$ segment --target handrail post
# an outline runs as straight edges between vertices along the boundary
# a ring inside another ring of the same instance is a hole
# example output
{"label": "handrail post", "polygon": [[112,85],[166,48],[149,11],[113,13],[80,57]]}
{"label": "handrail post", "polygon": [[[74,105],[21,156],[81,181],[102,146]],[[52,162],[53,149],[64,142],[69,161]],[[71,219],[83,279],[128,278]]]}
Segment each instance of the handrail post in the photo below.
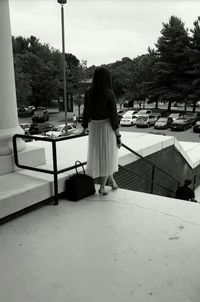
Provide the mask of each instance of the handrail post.
{"label": "handrail post", "polygon": [[196,173],[194,176],[193,186],[193,190],[195,190],[196,180]]}
{"label": "handrail post", "polygon": [[153,194],[154,182],[155,166],[153,165],[152,169],[152,173],[151,186],[151,194]]}
{"label": "handrail post", "polygon": [[58,196],[58,178],[57,161],[57,157],[56,142],[54,139],[52,142],[52,150],[53,160],[53,164],[54,180],[54,197],[55,203],[53,204],[58,205],[59,201]]}

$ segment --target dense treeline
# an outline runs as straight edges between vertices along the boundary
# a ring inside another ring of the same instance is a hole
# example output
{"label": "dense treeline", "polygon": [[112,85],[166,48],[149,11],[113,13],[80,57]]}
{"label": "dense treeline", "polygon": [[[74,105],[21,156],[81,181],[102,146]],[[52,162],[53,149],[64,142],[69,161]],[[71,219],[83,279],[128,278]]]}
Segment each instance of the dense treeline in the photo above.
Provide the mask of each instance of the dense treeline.
{"label": "dense treeline", "polygon": [[[20,36],[12,39],[13,43],[13,48],[15,72],[16,88],[17,100],[18,106],[32,105],[37,106],[42,105],[46,106],[50,104],[53,99],[59,99],[59,97],[63,96],[63,67],[62,54],[57,50],[50,48],[48,44],[41,44],[37,38],[33,36],[27,39]],[[79,84],[81,81],[83,72],[85,67],[85,63],[79,61],[73,54],[66,54],[67,89],[67,91],[76,95],[81,94],[81,88]]]}
{"label": "dense treeline", "polygon": [[190,30],[186,29],[184,24],[179,18],[172,16],[169,21],[169,23],[163,23],[163,27],[161,31],[161,35],[158,39],[154,49],[148,48],[148,53],[137,57],[132,60],[128,58],[123,58],[121,61],[108,65],[113,72],[119,84],[117,93],[135,101],[142,101],[157,102],[160,100],[168,103],[168,109],[170,110],[172,101],[185,103],[185,108],[188,103],[193,103],[193,110],[195,111],[196,104],[200,99],[200,17],[193,23],[194,27]]}
{"label": "dense treeline", "polygon": [[[155,44],[155,49],[148,48],[147,53],[132,59],[126,57],[119,61],[106,65],[112,71],[114,88],[117,98],[122,97],[140,102],[146,100],[157,103],[161,100],[168,103],[169,110],[173,101],[182,102],[186,104],[192,102],[194,111],[196,106],[196,102],[200,100],[200,16],[194,22],[192,30],[186,29],[184,24],[179,18],[172,16],[167,23],[163,23],[163,27],[161,31],[161,35]],[[42,45],[36,37],[31,36],[27,39],[21,37],[13,38],[13,46],[17,95],[18,105],[25,105],[29,104],[36,105],[48,105],[52,99],[58,99],[62,89],[62,60],[61,53],[57,50],[51,48],[46,44]],[[73,54],[66,54],[67,86],[67,91],[73,93],[79,105],[82,101],[82,96],[84,88],[81,84],[83,80],[92,76],[95,66],[87,67],[86,62],[80,62]]]}

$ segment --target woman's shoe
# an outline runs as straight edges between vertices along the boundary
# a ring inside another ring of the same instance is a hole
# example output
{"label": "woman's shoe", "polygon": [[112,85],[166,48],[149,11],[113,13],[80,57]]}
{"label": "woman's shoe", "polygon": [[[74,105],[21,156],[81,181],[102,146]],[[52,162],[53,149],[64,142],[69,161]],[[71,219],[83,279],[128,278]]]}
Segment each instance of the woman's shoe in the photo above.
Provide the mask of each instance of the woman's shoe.
{"label": "woman's shoe", "polygon": [[104,190],[106,189],[101,189],[101,187],[98,192],[99,192],[100,196],[107,195],[108,195],[108,192]]}
{"label": "woman's shoe", "polygon": [[113,190],[119,189],[118,188],[118,186],[116,182],[115,181],[115,180],[111,182],[112,191]]}
{"label": "woman's shoe", "polygon": [[118,189],[118,185],[116,184],[112,184],[112,190],[114,190]]}

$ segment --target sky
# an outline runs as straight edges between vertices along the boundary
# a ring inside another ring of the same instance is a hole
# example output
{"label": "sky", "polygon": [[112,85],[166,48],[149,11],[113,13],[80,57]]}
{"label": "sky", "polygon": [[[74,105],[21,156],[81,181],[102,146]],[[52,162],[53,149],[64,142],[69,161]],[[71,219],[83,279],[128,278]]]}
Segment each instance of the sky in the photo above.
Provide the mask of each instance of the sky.
{"label": "sky", "polygon": [[[193,28],[193,23],[200,14],[200,0],[95,0],[68,0],[64,7],[65,29],[65,49],[67,53],[71,53],[76,56],[79,60],[87,60],[87,66],[106,64],[112,63],[125,57],[133,58],[146,53],[148,47],[154,48],[163,26],[163,22],[168,23],[171,16],[173,15],[179,18],[185,23],[185,27],[190,29]],[[61,7],[57,0],[9,0],[10,7],[11,27],[12,35],[25,37],[36,36],[42,44],[46,43],[53,47],[62,51],[61,25]]]}

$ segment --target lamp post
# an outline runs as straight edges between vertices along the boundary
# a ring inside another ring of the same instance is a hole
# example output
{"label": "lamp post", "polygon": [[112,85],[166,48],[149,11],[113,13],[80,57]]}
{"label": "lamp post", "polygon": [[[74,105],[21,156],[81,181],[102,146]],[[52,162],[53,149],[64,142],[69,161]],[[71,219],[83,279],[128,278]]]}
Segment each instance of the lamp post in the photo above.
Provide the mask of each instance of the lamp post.
{"label": "lamp post", "polygon": [[64,4],[68,3],[67,2],[67,0],[57,0],[58,3],[61,4],[61,19],[62,37],[62,48],[63,66],[63,92],[64,92],[63,96],[65,116],[65,129],[67,135],[67,105],[66,88],[66,72],[65,55],[65,39],[64,22]]}

